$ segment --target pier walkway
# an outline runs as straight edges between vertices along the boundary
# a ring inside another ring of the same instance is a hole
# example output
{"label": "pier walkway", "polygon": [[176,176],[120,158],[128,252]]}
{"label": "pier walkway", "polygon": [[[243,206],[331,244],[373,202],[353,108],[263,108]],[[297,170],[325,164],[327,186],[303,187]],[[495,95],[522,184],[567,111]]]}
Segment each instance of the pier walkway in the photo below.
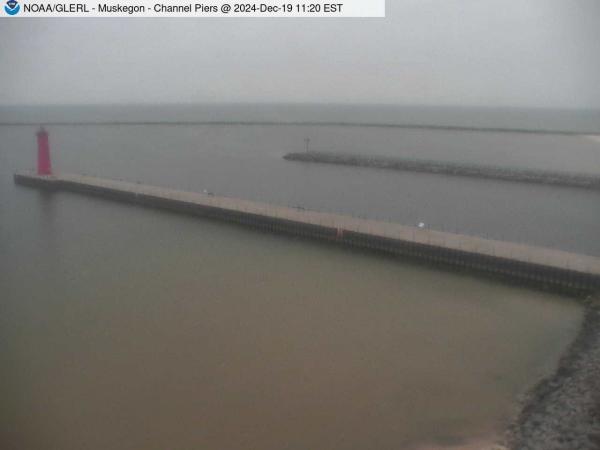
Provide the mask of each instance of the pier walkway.
{"label": "pier walkway", "polygon": [[429,262],[496,274],[501,276],[563,290],[588,291],[600,289],[600,258],[556,250],[406,226],[398,224],[273,205],[257,202],[170,189],[114,180],[73,174],[47,175],[38,175],[31,173],[19,173],[14,176],[15,183],[51,190],[62,190],[78,192],[133,203],[224,220],[275,232],[304,236],[421,259]]}

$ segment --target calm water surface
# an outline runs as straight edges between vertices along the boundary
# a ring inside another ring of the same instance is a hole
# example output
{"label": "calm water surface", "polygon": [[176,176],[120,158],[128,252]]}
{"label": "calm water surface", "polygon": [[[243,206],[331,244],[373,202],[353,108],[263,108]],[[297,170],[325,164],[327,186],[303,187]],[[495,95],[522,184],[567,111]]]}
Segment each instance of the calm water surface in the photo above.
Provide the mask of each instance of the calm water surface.
{"label": "calm water surface", "polygon": [[[35,145],[32,127],[0,127],[0,361],[2,369],[0,435],[6,449],[163,449],[167,448],[278,449],[382,449],[453,445],[499,432],[514,411],[516,397],[551,369],[576,332],[581,320],[581,308],[569,299],[406,263],[400,260],[257,232],[233,226],[65,193],[53,195],[12,185],[12,172],[32,166]],[[82,172],[192,190],[210,189],[221,194],[395,219],[409,224],[421,217],[430,223],[454,221],[457,228],[518,235],[524,240],[600,255],[592,226],[599,216],[597,192],[372,171],[362,169],[299,165],[280,160],[283,152],[297,150],[306,134],[314,133],[313,141],[372,146],[381,155],[395,141],[392,135],[366,137],[374,129],[245,126],[127,127],[88,127],[51,128],[54,162],[58,170]],[[527,153],[531,163],[550,164]],[[488,162],[500,156],[491,153],[481,157]]]}
{"label": "calm water surface", "polygon": [[[439,175],[301,163],[282,160],[284,153],[302,150],[305,136],[311,138],[311,149],[380,155],[391,155],[600,174],[600,136],[580,136],[363,127],[194,125],[166,126],[60,126],[51,128],[54,162],[57,170],[85,173],[195,191],[210,190],[218,194],[394,221],[411,225],[421,222],[432,228],[533,244],[600,256],[600,242],[597,225],[600,220],[600,191]],[[35,146],[34,127],[0,127],[2,135],[0,147],[9,159],[5,164],[19,170],[33,167]]]}

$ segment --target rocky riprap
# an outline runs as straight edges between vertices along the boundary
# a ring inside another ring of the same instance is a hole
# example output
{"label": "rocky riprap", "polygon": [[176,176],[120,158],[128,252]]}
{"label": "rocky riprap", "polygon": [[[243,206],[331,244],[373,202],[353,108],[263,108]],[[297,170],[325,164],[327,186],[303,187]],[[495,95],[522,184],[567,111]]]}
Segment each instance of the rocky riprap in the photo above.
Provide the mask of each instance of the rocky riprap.
{"label": "rocky riprap", "polygon": [[422,172],[471,177],[498,179],[502,180],[578,187],[592,189],[600,189],[600,176],[593,174],[569,173],[535,169],[527,169],[512,167],[504,167],[445,161],[437,161],[384,156],[373,156],[315,151],[291,153],[284,155],[284,159],[296,161],[332,164],[404,171]]}
{"label": "rocky riprap", "polygon": [[586,312],[580,333],[560,361],[557,371],[551,376],[541,381],[526,397],[523,408],[516,421],[509,430],[506,445],[513,450],[589,450],[600,449],[600,294],[586,300]]}

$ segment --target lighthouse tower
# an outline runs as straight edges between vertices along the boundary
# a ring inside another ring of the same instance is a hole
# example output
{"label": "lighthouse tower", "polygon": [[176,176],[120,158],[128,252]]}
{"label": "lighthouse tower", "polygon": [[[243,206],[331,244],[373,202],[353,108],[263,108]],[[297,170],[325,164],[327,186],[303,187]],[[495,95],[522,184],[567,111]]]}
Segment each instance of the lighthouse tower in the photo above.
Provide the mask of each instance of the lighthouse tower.
{"label": "lighthouse tower", "polygon": [[42,127],[41,127],[37,133],[38,152],[37,169],[37,175],[52,175],[51,161],[50,156],[49,139],[49,135],[47,131]]}

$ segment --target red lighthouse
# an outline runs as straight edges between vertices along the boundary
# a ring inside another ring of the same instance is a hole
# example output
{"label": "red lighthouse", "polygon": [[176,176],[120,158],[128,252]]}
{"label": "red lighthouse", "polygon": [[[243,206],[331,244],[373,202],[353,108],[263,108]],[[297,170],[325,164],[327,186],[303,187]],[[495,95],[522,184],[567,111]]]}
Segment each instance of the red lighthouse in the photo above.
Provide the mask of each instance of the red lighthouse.
{"label": "red lighthouse", "polygon": [[38,175],[52,175],[49,142],[49,135],[47,131],[42,127],[37,133],[38,153],[38,160],[37,171]]}

